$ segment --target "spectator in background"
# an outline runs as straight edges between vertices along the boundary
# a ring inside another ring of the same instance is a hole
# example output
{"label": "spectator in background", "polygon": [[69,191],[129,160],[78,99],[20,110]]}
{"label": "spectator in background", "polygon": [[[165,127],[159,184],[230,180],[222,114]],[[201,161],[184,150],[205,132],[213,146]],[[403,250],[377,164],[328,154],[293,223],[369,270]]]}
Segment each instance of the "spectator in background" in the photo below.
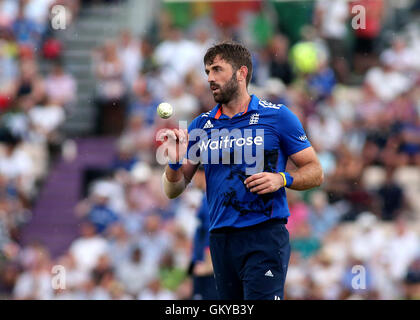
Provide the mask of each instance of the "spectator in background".
{"label": "spectator in background", "polygon": [[158,44],[155,50],[155,60],[162,69],[163,80],[166,86],[170,86],[171,84],[178,83],[184,79],[187,74],[195,68],[202,60],[201,51],[200,47],[193,42],[184,38],[181,30],[176,27],[172,27],[168,33],[168,37]]}
{"label": "spectator in background", "polygon": [[18,48],[13,39],[13,35],[6,29],[2,29],[0,26],[0,95],[1,99],[0,104],[0,108],[3,109],[9,105],[11,101],[10,96],[14,95],[14,88],[16,84],[15,82],[18,76],[18,65],[17,60]]}
{"label": "spectator in background", "polygon": [[401,210],[404,208],[405,204],[403,189],[394,181],[393,176],[395,171],[390,168],[386,168],[386,177],[384,182],[378,189],[377,193],[380,199],[382,211],[381,212],[381,218],[386,221],[391,221],[395,220],[401,214]]}
{"label": "spectator in background", "polygon": [[38,72],[38,68],[35,60],[31,58],[21,58],[20,65],[20,76],[18,80],[17,91],[17,97],[28,96],[33,102],[35,104],[39,103],[43,99],[45,92],[45,87],[44,81]]}
{"label": "spectator in background", "polygon": [[145,289],[147,284],[148,284],[149,280],[157,276],[157,271],[153,265],[150,265],[145,262],[143,257],[143,253],[141,249],[137,247],[131,250],[131,253],[128,259],[121,261],[117,265],[117,277],[121,282],[128,293],[133,296],[136,297]]}
{"label": "spectator in background", "polygon": [[321,239],[333,228],[338,224],[340,218],[340,214],[336,208],[330,205],[329,205],[326,193],[322,191],[316,191],[311,194],[311,205],[310,207],[308,221],[311,227],[313,235],[318,238]]}
{"label": "spectator in background", "polygon": [[30,0],[25,3],[24,12],[26,17],[31,20],[35,23],[41,35],[45,33],[48,27],[49,16],[50,8],[54,3],[55,5],[56,0]]}
{"label": "spectator in background", "polygon": [[402,123],[396,138],[396,140],[398,147],[398,162],[400,166],[409,165],[420,166],[420,117],[413,115],[414,116]]}
{"label": "spectator in background", "polygon": [[95,284],[94,278],[88,278],[88,279],[78,291],[77,289],[76,296],[78,300],[109,300],[111,297],[104,287]]}
{"label": "spectator in background", "polygon": [[419,300],[420,298],[420,258],[416,258],[410,265],[405,278],[404,281],[404,297],[405,299],[414,300]]}
{"label": "spectator in background", "polygon": [[68,111],[72,109],[72,105],[76,100],[77,90],[77,86],[74,77],[70,73],[66,73],[63,68],[62,63],[58,61],[55,61],[51,70],[51,71],[45,80],[45,89],[47,97],[59,105],[63,107],[68,110]]}
{"label": "spectator in background", "polygon": [[124,67],[118,55],[117,45],[115,43],[108,41],[99,51],[94,58],[95,62],[95,72],[98,82],[96,96],[96,101],[98,109],[97,130],[97,134],[120,134],[123,129],[124,122],[125,108],[126,90],[123,79],[123,73]]}
{"label": "spectator in background", "polygon": [[133,245],[133,240],[127,232],[124,227],[123,223],[117,222],[119,223],[115,223],[108,228],[106,235],[108,242],[108,249],[109,257],[111,261],[114,266],[118,265],[121,261],[125,261],[129,259],[131,253],[131,249]]}
{"label": "spectator in background", "polygon": [[339,298],[340,292],[340,279],[343,273],[343,269],[341,265],[335,264],[333,258],[329,253],[325,251],[321,251],[317,256],[313,257],[313,260],[311,264],[311,270],[310,277],[313,284],[316,292],[320,295],[322,299],[329,300],[335,300]]}
{"label": "spectator in background", "polygon": [[128,116],[134,116],[139,113],[145,120],[145,125],[150,126],[154,124],[154,120],[156,115],[156,110],[159,102],[152,94],[148,86],[147,78],[140,73],[132,87],[133,97],[128,109]]}
{"label": "spectator in background", "polygon": [[381,256],[389,266],[389,277],[401,282],[406,274],[410,264],[417,257],[420,247],[420,241],[418,236],[415,232],[408,229],[407,224],[410,223],[403,218],[398,218],[395,224],[395,228],[390,236],[387,240],[381,253]]}
{"label": "spectator in background", "polygon": [[[386,2],[382,0],[357,0],[350,3],[351,8],[357,6],[363,6],[365,12],[364,27],[360,27],[355,30],[355,37],[356,35],[354,53],[355,51],[354,60],[354,68],[356,73],[363,74],[371,67],[375,64],[377,53],[377,45],[384,20],[386,9]],[[356,10],[351,14],[356,14],[360,12]],[[357,22],[361,24],[361,21]]]}
{"label": "spectator in background", "polygon": [[168,251],[163,254],[159,263],[159,277],[161,281],[162,287],[169,290],[172,292],[176,292],[180,285],[185,280],[187,275],[186,270],[176,265],[175,261],[176,257],[175,258],[175,253],[171,251]]}
{"label": "spectator in background", "polygon": [[140,160],[145,161],[149,163],[153,163],[153,159],[154,155],[151,155],[150,150],[154,150],[155,138],[155,130],[156,130],[154,126],[148,126],[144,117],[144,114],[140,112],[138,114],[137,112],[129,117],[127,125],[121,136],[120,141],[125,141],[121,144],[126,144],[132,148],[136,153],[135,157]]}
{"label": "spectator in background", "polygon": [[311,138],[311,140],[317,150],[322,151],[326,150],[331,151],[336,150],[342,140],[343,136],[343,130],[342,125],[340,121],[334,117],[322,114],[317,115],[313,115],[308,118],[308,132]]}
{"label": "spectator in background", "polygon": [[91,278],[96,285],[102,289],[105,293],[109,295],[109,287],[112,283],[114,279],[114,269],[111,264],[110,260],[107,254],[103,254],[98,257],[96,264],[91,271]]}
{"label": "spectator in background", "polygon": [[8,263],[3,266],[1,270],[0,277],[0,298],[3,300],[9,299],[12,294],[18,278],[21,271],[18,265],[12,263]]}
{"label": "spectator in background", "polygon": [[331,64],[338,77],[338,79],[341,83],[345,83],[348,77],[349,67],[347,60],[347,47],[345,39],[347,35],[347,22],[349,15],[349,10],[347,2],[343,1],[326,0],[317,0],[314,18],[314,25],[318,27],[321,35],[327,42],[331,58]]}
{"label": "spectator in background", "polygon": [[33,139],[35,141],[39,141],[42,143],[60,144],[60,138],[58,132],[59,128],[65,120],[65,113],[61,105],[57,104],[52,100],[45,100],[45,104],[35,106],[29,110],[28,114],[28,118],[31,128]]}
{"label": "spectator in background", "polygon": [[15,299],[28,300],[36,299],[37,300],[48,300],[52,298],[53,292],[51,284],[51,260],[45,247],[40,250],[36,251],[34,256],[26,271],[19,275],[14,290],[13,295]]}
{"label": "spectator in background", "polygon": [[131,203],[133,209],[142,214],[148,214],[152,211],[157,207],[156,195],[154,195],[150,187],[153,173],[149,165],[145,162],[139,162],[131,169],[129,180],[126,189],[126,196],[127,200]]}
{"label": "spectator in background", "polygon": [[20,1],[19,7],[18,11],[17,16],[12,25],[12,29],[17,42],[21,46],[29,48],[30,50],[34,50],[39,49],[41,39],[41,35],[42,31],[39,25],[34,21],[26,16],[25,15],[25,5],[23,1]]}
{"label": "spectator in background", "polygon": [[76,261],[77,269],[85,272],[89,272],[93,269],[96,264],[99,257],[107,252],[107,243],[105,239],[97,234],[95,226],[91,223],[87,221],[81,223],[80,232],[81,230],[81,237],[73,241],[69,249],[69,251],[72,255]]}
{"label": "spectator in background", "polygon": [[313,236],[311,232],[311,228],[308,222],[304,221],[295,231],[291,241],[291,247],[292,251],[298,252],[302,257],[302,258],[307,259],[315,255],[321,247],[321,243],[319,239]]}
{"label": "spectator in background", "polygon": [[385,239],[384,230],[377,227],[378,225],[376,216],[369,212],[364,212],[359,215],[356,222],[360,228],[354,236],[351,241],[350,247],[350,251],[353,256],[358,259],[364,261],[368,263],[373,260],[372,252],[380,252],[383,248],[385,244]]}
{"label": "spectator in background", "polygon": [[313,74],[309,74],[306,81],[307,89],[312,98],[317,102],[323,101],[331,95],[336,84],[336,78],[333,69],[329,67],[328,62],[326,57],[319,56],[316,70]]}
{"label": "spectator in background", "polygon": [[173,110],[172,120],[176,123],[179,121],[188,121],[189,124],[199,112],[199,104],[197,98],[186,91],[184,86],[180,84],[173,84],[170,89],[170,94],[168,98],[168,103],[172,104]]}
{"label": "spectator in background", "polygon": [[118,43],[118,52],[119,58],[123,66],[123,79],[126,87],[131,88],[136,78],[138,73],[142,68],[142,62],[141,42],[134,38],[129,30],[122,30],[119,36]]}
{"label": "spectator in background", "polygon": [[380,56],[384,61],[388,61],[394,67],[396,71],[401,72],[405,72],[410,73],[414,72],[420,68],[420,60],[416,53],[414,49],[408,46],[406,41],[403,37],[398,35],[393,38],[391,43],[391,47],[382,52]]}
{"label": "spectator in background", "polygon": [[87,281],[89,277],[89,273],[82,270],[78,269],[77,262],[73,255],[69,251],[59,258],[58,264],[63,266],[66,271],[66,287],[65,291],[71,291],[70,299],[77,299],[76,291]]}
{"label": "spectator in background", "polygon": [[117,213],[112,209],[110,204],[110,200],[112,189],[108,184],[104,183],[98,183],[95,187],[92,194],[91,201],[86,208],[81,209],[77,214],[90,222],[94,225],[98,234],[104,233],[107,229],[109,227],[117,221],[119,220]]}
{"label": "spectator in background", "polygon": [[305,263],[302,258],[298,251],[292,251],[291,253],[290,260],[287,273],[287,281],[285,285],[285,290],[287,299],[298,300],[303,300],[308,293],[308,285],[307,287],[308,280],[307,269]]}
{"label": "spectator in background", "polygon": [[34,167],[32,160],[26,151],[21,148],[20,145],[21,139],[17,138],[6,129],[0,137],[1,144],[0,155],[0,174],[4,176],[9,181],[13,183],[22,195],[26,195],[28,197],[33,190],[33,183],[35,182]]}
{"label": "spectator in background", "polygon": [[[368,70],[367,74],[365,79],[366,85],[370,86],[375,94],[380,100],[385,102],[389,102],[396,98],[399,95],[403,93],[408,92],[412,85],[411,82],[407,76],[396,71],[392,61],[389,56],[382,56],[380,60],[381,64],[379,67],[374,67]],[[385,82],[387,85],[383,86]]]}
{"label": "spectator in background", "polygon": [[167,252],[170,247],[171,242],[171,238],[169,234],[163,229],[161,218],[158,214],[152,214],[147,216],[144,223],[144,227],[140,236],[138,244],[144,254],[145,263],[149,263],[157,267],[164,253]]}
{"label": "spectator in background", "polygon": [[270,41],[268,48],[269,62],[268,60],[269,77],[281,79],[284,84],[289,85],[293,81],[294,75],[288,57],[289,42],[287,38],[280,34],[276,34]]}
{"label": "spectator in background", "polygon": [[19,2],[15,0],[0,0],[0,26],[3,27],[10,27],[13,23],[17,16],[19,7]]}
{"label": "spectator in background", "polygon": [[138,157],[135,152],[134,143],[127,138],[125,139],[120,139],[117,144],[118,152],[114,160],[112,165],[112,169],[117,171],[120,170],[126,171],[130,171],[138,161]]}
{"label": "spectator in background", "polygon": [[149,282],[145,290],[144,290],[138,295],[137,299],[140,300],[174,300],[177,296],[169,290],[162,287],[161,280],[160,282],[159,278],[154,278]]}
{"label": "spectator in background", "polygon": [[302,199],[300,194],[293,190],[288,190],[287,194],[288,204],[291,215],[288,219],[287,227],[292,239],[296,233],[298,233],[300,228],[308,223],[308,219],[309,211],[308,207]]}
{"label": "spectator in background", "polygon": [[[378,293],[375,288],[374,279],[375,276],[373,271],[369,264],[361,260],[356,257],[352,257],[349,261],[347,265],[344,273],[342,277],[342,284],[344,288],[343,292],[339,298],[349,300],[376,299],[378,295]],[[354,266],[359,266],[364,269],[362,271],[360,268],[355,271]],[[359,278],[355,278],[355,275],[359,275]]]}
{"label": "spectator in background", "polygon": [[289,101],[287,96],[286,87],[283,82],[279,79],[275,78],[269,78],[265,83],[264,87],[266,92],[267,100],[270,101],[275,104],[280,104],[289,105]]}

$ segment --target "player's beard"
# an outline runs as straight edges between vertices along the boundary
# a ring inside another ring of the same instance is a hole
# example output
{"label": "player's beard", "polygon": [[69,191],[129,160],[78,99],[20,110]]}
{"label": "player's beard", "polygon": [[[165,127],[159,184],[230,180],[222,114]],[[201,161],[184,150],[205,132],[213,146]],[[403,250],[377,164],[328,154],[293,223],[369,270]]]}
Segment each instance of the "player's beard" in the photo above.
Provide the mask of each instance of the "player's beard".
{"label": "player's beard", "polygon": [[216,103],[225,104],[229,103],[231,101],[237,97],[238,93],[238,83],[235,71],[230,80],[222,87],[218,86],[219,91],[217,93],[213,92],[213,96]]}

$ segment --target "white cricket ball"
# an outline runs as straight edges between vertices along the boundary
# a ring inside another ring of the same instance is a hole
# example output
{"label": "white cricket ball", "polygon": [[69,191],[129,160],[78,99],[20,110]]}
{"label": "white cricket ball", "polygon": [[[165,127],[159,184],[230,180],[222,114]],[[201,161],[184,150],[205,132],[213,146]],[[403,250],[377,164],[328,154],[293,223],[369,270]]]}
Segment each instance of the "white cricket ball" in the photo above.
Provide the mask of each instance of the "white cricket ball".
{"label": "white cricket ball", "polygon": [[165,119],[170,118],[173,113],[173,108],[170,103],[163,102],[158,105],[157,110],[158,115],[162,118]]}

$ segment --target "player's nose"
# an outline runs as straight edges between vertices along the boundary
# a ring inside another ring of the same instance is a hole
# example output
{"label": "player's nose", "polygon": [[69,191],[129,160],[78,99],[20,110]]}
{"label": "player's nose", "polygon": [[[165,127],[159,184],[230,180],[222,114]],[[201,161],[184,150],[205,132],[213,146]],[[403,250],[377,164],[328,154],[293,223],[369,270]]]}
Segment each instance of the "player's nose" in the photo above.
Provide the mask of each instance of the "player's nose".
{"label": "player's nose", "polygon": [[213,82],[214,84],[215,80],[214,77],[211,72],[210,74],[209,72],[208,77],[208,83],[212,84],[211,83]]}

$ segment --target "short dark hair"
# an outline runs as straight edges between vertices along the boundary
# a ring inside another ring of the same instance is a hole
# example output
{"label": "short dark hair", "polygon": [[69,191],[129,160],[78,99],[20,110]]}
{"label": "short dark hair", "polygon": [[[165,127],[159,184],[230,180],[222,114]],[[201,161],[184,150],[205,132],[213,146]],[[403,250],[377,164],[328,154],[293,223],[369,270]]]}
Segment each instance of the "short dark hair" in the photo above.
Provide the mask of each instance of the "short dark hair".
{"label": "short dark hair", "polygon": [[220,58],[231,64],[234,72],[236,72],[240,67],[245,66],[248,68],[248,73],[246,79],[247,87],[252,77],[252,62],[251,55],[248,49],[239,43],[234,42],[230,41],[226,41],[217,44],[209,48],[206,53],[204,57],[204,65],[212,64],[216,56],[220,56]]}

